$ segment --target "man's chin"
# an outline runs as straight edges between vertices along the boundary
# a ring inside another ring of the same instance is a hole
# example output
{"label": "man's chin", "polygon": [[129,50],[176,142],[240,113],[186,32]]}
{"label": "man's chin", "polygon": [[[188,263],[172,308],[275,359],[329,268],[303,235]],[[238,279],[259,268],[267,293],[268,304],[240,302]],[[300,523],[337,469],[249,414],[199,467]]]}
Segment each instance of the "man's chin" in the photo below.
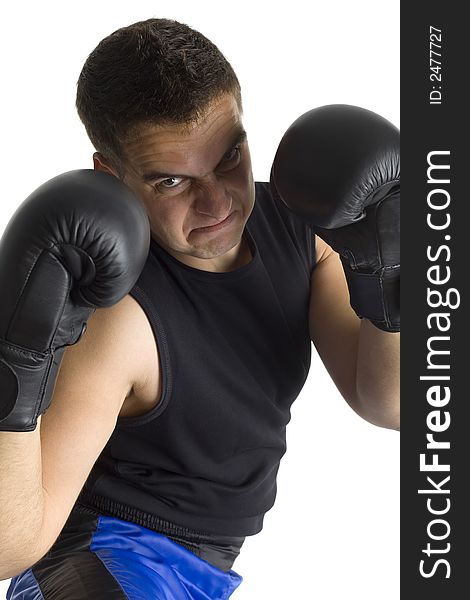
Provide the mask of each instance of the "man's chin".
{"label": "man's chin", "polygon": [[194,246],[189,253],[191,257],[208,260],[221,258],[231,253],[235,253],[241,242],[241,236],[237,237],[239,238],[233,239],[229,242],[220,240],[221,241],[212,240],[211,243],[204,246]]}
{"label": "man's chin", "polygon": [[234,252],[241,242],[244,229],[244,223],[242,228],[234,219],[231,223],[217,231],[200,229],[192,230],[187,240],[189,245],[188,254],[196,258],[205,259],[214,259],[219,258],[233,251]]}

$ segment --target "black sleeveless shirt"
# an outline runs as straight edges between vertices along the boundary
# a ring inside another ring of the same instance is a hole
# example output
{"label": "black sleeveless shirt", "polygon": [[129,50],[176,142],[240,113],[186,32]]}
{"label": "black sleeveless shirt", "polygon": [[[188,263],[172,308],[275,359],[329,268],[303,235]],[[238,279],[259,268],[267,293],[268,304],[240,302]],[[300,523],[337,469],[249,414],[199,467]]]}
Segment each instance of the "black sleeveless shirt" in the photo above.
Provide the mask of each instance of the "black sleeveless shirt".
{"label": "black sleeveless shirt", "polygon": [[154,333],[159,351],[163,390],[161,400],[153,409],[139,416],[119,418],[115,429],[96,462],[79,496],[79,502],[116,517],[151,525],[153,519],[161,519],[200,532],[225,536],[253,535],[261,530],[265,513],[273,506],[276,494],[276,478],[281,458],[286,450],[286,427],[290,419],[290,407],[304,385],[310,365],[311,351],[308,322],[308,311],[311,273],[315,265],[314,237],[311,229],[274,198],[267,183],[257,183],[255,204],[244,231],[252,256],[251,263],[230,272],[206,272],[185,265],[170,255],[153,240],[145,267],[130,293],[145,311]]}

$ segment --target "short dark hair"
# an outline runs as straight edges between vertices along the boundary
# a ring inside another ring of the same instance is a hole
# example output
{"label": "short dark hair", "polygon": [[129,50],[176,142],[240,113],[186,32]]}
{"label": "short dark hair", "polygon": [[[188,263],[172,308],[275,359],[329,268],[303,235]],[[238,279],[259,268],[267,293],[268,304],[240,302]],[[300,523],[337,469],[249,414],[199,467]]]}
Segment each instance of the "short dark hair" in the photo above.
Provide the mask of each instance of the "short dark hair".
{"label": "short dark hair", "polygon": [[146,123],[182,125],[196,123],[210,103],[225,93],[232,93],[242,111],[240,84],[231,65],[215,45],[202,34],[186,25],[173,20],[153,18],[135,23],[117,30],[102,40],[88,57],[78,78],[76,104],[79,116],[95,149],[106,157],[120,172],[122,168],[123,154],[122,143],[140,126]]}

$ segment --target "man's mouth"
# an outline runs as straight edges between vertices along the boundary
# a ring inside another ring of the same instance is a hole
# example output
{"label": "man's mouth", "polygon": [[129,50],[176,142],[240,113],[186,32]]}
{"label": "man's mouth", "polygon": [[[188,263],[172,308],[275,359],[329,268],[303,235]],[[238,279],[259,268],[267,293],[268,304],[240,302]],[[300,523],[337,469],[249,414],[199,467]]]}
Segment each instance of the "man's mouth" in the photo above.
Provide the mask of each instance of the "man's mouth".
{"label": "man's mouth", "polygon": [[228,225],[233,221],[235,215],[235,211],[231,212],[225,219],[218,223],[213,225],[197,228],[193,230],[199,233],[203,233],[214,232],[224,228]]}

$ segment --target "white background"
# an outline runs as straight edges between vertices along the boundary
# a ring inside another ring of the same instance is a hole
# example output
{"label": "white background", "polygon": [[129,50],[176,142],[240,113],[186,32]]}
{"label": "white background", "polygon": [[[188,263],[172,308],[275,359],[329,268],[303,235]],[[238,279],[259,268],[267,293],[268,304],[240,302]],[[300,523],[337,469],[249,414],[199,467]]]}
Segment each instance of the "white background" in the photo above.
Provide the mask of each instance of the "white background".
{"label": "white background", "polygon": [[[200,0],[94,2],[83,0],[79,3],[46,1],[10,3],[2,12],[1,59],[2,86],[1,103],[2,132],[1,155],[3,192],[0,204],[0,233],[19,203],[41,183],[66,170],[91,167],[92,148],[74,109],[76,79],[87,56],[101,39],[119,27],[150,17],[175,18],[199,30],[219,46],[240,77],[244,106],[244,123],[248,133],[256,180],[267,180],[271,163],[281,135],[294,119],[312,107],[332,103],[355,104],[379,113],[399,126],[399,1],[355,1],[228,2]],[[310,378],[293,407],[288,433],[288,451],[282,461],[278,479],[278,496],[274,508],[266,515],[264,530],[258,535],[247,539],[233,568],[245,578],[233,600],[279,600],[288,598],[314,600],[398,600],[399,592],[399,433],[372,426],[354,414],[339,394],[314,350]],[[4,598],[8,585],[0,581],[0,598]]]}

